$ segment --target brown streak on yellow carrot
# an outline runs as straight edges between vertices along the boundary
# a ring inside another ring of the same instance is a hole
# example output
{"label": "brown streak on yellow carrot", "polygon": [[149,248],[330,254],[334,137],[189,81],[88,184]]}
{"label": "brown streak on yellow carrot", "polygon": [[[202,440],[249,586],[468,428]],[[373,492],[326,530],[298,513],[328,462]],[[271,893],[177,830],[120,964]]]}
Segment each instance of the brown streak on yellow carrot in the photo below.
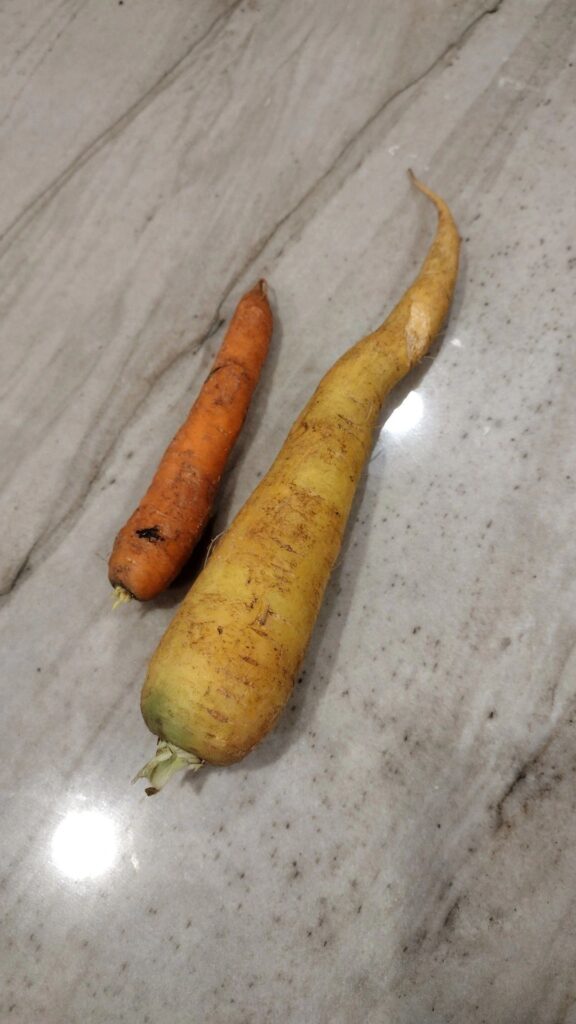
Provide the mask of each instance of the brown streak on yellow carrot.
{"label": "brown streak on yellow carrot", "polygon": [[289,696],[311,634],[329,576],[338,555],[358,480],[372,445],[374,428],[387,393],[431,347],[447,316],[457,276],[459,245],[457,228],[446,203],[412,176],[413,183],[437,206],[437,232],[418,276],[383,325],[355,345],[329,370],[293,426],[277,458],[219,543],[180,607],[152,659],[142,693],[141,708],[149,729],[180,751],[185,751],[213,764],[227,765],[244,757],[274,724]]}

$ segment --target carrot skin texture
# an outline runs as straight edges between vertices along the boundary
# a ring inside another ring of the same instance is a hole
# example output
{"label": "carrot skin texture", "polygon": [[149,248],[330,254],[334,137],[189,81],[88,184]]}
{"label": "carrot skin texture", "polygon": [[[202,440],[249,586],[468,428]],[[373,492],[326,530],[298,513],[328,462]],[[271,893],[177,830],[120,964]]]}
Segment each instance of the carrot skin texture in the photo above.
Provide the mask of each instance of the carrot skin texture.
{"label": "carrot skin texture", "polygon": [[265,282],[261,281],[240,300],[211,370],[187,418],[165,451],[149,488],[138,507],[117,535],[109,562],[109,579],[113,587],[121,587],[138,600],[145,601],[155,597],[169,585],[182,569],[199,539],[210,516],[219,482],[231,450],[241,429],[268,350],[272,331],[272,313],[266,294]]}
{"label": "carrot skin texture", "polygon": [[436,206],[438,217],[437,233],[417,278],[382,326],[350,348],[328,372],[295,423],[274,463],[214,549],[212,555],[177,612],[152,659],[142,693],[141,710],[149,729],[162,739],[211,763],[225,766],[243,758],[274,725],[289,696],[311,634],[334,562],[337,558],[360,474],[372,447],[374,429],[387,393],[430,348],[448,314],[458,270],[459,238],[455,223],[444,201],[413,179]]}

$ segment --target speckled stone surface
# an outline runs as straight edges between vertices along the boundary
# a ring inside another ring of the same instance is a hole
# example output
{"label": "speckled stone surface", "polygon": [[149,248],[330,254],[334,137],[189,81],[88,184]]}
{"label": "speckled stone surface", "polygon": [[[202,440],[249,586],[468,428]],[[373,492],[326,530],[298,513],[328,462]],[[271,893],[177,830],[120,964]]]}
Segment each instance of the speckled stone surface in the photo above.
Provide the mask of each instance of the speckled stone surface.
{"label": "speckled stone surface", "polygon": [[[1,1019],[19,1024],[197,1024],[576,1024],[576,888],[576,428],[574,324],[576,273],[575,9],[572,0],[461,0],[238,2],[26,0],[0,6],[2,186],[0,202],[2,421],[2,842]],[[186,587],[177,587],[152,605],[111,610],[105,563],[115,532],[134,505],[209,365],[238,296],[258,275],[268,277],[277,307],[273,353],[221,495],[214,532],[224,529],[271,460],[320,375],[349,343],[377,324],[409,281],[433,233],[434,213],[406,182],[409,165],[451,202],[464,239],[461,279],[445,339],[388,404],[349,530],[294,697],[275,732],[241,765],[183,778],[153,801],[128,781],[154,748],[137,706],[145,665]]]}

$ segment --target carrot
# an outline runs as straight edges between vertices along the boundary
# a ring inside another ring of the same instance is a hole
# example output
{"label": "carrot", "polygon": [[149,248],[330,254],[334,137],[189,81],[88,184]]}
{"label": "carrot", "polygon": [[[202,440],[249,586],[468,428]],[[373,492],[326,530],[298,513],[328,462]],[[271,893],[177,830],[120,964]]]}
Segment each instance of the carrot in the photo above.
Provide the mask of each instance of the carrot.
{"label": "carrot", "polygon": [[272,329],[272,316],[264,281],[260,281],[238,304],[224,340],[209,374],[187,418],[164,453],[150,486],[139,506],[117,535],[109,562],[109,579],[116,592],[116,604],[134,597],[142,601],[155,597],[169,585],[183,567],[200,537],[210,515],[218,485],[228,457],[242,426],[268,350]]}
{"label": "carrot", "polygon": [[199,767],[204,761],[223,766],[242,759],[274,725],[289,696],[311,634],[332,567],[335,563],[360,474],[369,454],[381,407],[389,391],[426,353],[439,332],[448,313],[457,276],[459,245],[457,228],[446,203],[412,176],[415,185],[435,204],[438,216],[437,233],[417,278],[382,326],[355,345],[329,370],[291,430],[275,462],[214,549],[210,558],[186,597],[151,660],[140,703],[146,724],[159,738],[156,756],[138,773],[152,782],[147,792],[156,792],[179,767]]}

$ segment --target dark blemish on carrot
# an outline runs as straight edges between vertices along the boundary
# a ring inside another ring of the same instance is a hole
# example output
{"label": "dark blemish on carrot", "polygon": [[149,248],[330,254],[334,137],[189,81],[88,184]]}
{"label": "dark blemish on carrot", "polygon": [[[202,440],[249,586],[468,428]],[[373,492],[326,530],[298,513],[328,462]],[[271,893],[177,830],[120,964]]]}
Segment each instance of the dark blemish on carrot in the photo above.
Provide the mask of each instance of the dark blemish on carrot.
{"label": "dark blemish on carrot", "polygon": [[223,714],[216,709],[212,708],[206,708],[207,713],[212,717],[218,721],[226,723],[229,720],[227,716]]}
{"label": "dark blemish on carrot", "polygon": [[149,540],[152,543],[157,543],[163,541],[165,538],[161,534],[158,526],[155,526],[147,528],[143,528],[136,530],[136,533],[140,538]]}
{"label": "dark blemish on carrot", "polygon": [[252,624],[250,624],[248,628],[249,628],[258,635],[265,638],[268,636],[268,633],[264,630],[256,628],[257,627]]}
{"label": "dark blemish on carrot", "polygon": [[265,625],[268,618],[272,613],[272,609],[268,606],[258,619],[259,625]]}

